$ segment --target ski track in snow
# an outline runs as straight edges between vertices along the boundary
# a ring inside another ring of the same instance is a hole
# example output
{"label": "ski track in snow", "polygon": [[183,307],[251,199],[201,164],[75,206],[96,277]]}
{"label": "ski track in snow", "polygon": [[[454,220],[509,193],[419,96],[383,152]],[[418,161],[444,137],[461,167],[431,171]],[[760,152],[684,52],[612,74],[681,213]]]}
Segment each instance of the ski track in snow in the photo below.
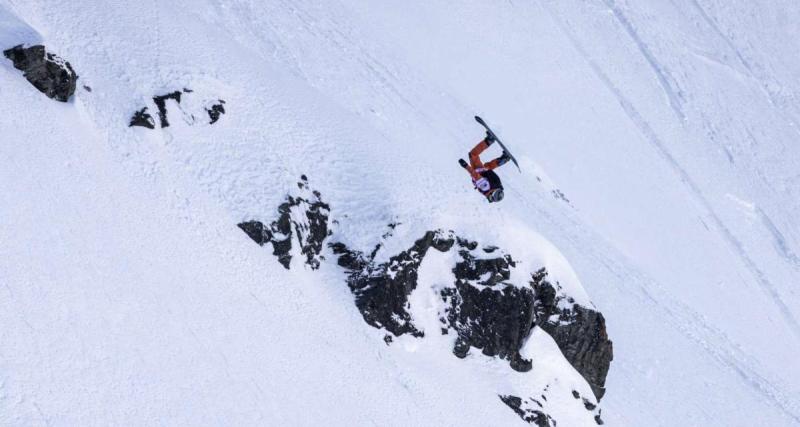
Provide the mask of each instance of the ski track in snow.
{"label": "ski track in snow", "polygon": [[671,154],[665,145],[636,108],[585,50],[572,31],[546,4],[544,7],[557,25],[558,25],[598,78],[618,100],[621,107],[635,125],[640,131],[644,139],[649,142],[662,158],[673,170],[687,187],[695,200],[707,214],[730,247],[734,251],[755,280],[779,309],[797,338],[800,338],[800,325],[789,308],[783,300],[775,287],[743,248],[741,243],[719,217],[714,210],[711,204],[705,197],[699,187]]}
{"label": "ski track in snow", "polygon": [[[702,19],[735,55],[739,62],[745,69],[749,78],[756,82],[761,91],[772,106],[776,108],[781,114],[781,115],[800,136],[800,129],[797,125],[796,119],[792,117],[792,114],[785,109],[770,90],[768,86],[763,79],[758,77],[750,63],[729,37],[725,35],[714,20],[697,0],[689,0]],[[603,0],[607,2],[613,0]]]}
{"label": "ski track in snow", "polygon": [[[681,97],[673,87],[676,83],[669,75],[668,71],[660,64],[647,45],[641,38],[634,27],[615,3],[615,0],[603,0],[604,3],[612,13],[616,20],[634,43],[641,54],[649,65],[656,77],[669,102],[670,106],[681,123],[687,119],[682,106]],[[593,68],[597,67],[596,64]]]}
{"label": "ski track in snow", "polygon": [[[759,374],[750,366],[752,361],[719,330],[708,325],[700,315],[664,292],[663,287],[642,276],[632,280],[629,273],[636,268],[613,268],[606,264],[622,282],[650,283],[660,290],[658,298],[652,296],[649,288],[640,284],[640,289],[645,293],[652,309],[663,312],[682,333],[708,352],[713,358],[735,373],[745,383],[796,422],[800,423],[800,408],[782,388]],[[585,50],[572,31],[548,6],[542,3],[545,9],[598,77],[614,95],[625,112],[641,132],[687,186],[725,239],[767,294],[772,300],[792,327],[793,332],[800,338],[800,327],[788,307],[783,301],[775,288],[744,250],[741,244],[716,214],[695,183],[671,155],[663,143],[640,113]],[[778,249],[786,259],[797,265],[797,257],[787,248],[780,232],[759,207],[758,214],[767,229],[772,233]],[[658,74],[658,66],[638,40],[639,48]],[[603,0],[614,12],[615,17],[622,23],[627,21],[609,0]],[[632,32],[628,25],[623,24],[627,32]],[[635,34],[629,34],[637,41]],[[660,78],[663,86],[666,82]]]}
{"label": "ski track in snow", "polygon": [[[631,295],[642,295],[637,299],[643,306],[641,311],[649,316],[653,313],[661,313],[658,319],[670,319],[665,322],[666,327],[675,328],[687,339],[705,351],[716,362],[730,371],[757,394],[794,421],[800,423],[800,407],[791,394],[785,391],[785,385],[778,379],[769,379],[758,373],[757,368],[753,366],[755,361],[745,353],[720,330],[710,325],[699,313],[672,297],[662,284],[648,277],[609,246],[600,246],[587,244],[586,237],[592,234],[570,215],[566,215],[556,218],[550,211],[543,209],[520,194],[529,208],[543,221],[551,223],[553,228],[561,229],[576,248],[593,248],[587,255],[609,272],[619,286],[628,289],[635,286],[636,292],[627,291]],[[613,326],[609,333],[613,334]]]}

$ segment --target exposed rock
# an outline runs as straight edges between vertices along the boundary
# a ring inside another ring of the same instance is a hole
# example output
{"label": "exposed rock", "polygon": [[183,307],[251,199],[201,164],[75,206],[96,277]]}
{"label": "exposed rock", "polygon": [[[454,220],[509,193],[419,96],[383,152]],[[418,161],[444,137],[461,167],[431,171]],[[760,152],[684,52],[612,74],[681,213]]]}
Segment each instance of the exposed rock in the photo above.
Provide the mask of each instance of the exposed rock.
{"label": "exposed rock", "polygon": [[453,269],[456,279],[454,288],[446,288],[440,292],[448,306],[447,315],[448,324],[457,331],[458,336],[453,353],[460,358],[466,357],[470,347],[481,349],[483,354],[509,360],[511,368],[524,373],[532,368],[532,362],[523,358],[519,352],[533,325],[533,307],[534,297],[532,289],[524,287],[518,287],[508,282],[510,275],[510,269],[516,265],[509,255],[487,259],[476,259],[467,248],[478,246],[459,239],[459,254],[462,260]]}
{"label": "exposed rock", "polygon": [[552,417],[538,409],[534,409],[532,403],[537,403],[540,409],[542,405],[535,401],[524,400],[519,397],[511,395],[499,395],[500,399],[525,421],[531,424],[534,424],[539,427],[556,427],[557,423]]}
{"label": "exposed rock", "polygon": [[340,242],[331,245],[340,265],[348,270],[348,284],[356,297],[356,303],[365,320],[374,327],[384,328],[396,336],[408,333],[419,338],[424,334],[412,322],[408,309],[408,296],[417,286],[417,270],[430,247],[445,253],[456,246],[461,260],[452,268],[456,279],[452,287],[445,287],[440,294],[447,307],[440,320],[447,327],[440,329],[443,335],[454,329],[457,337],[453,351],[460,358],[466,357],[471,347],[481,349],[483,354],[507,359],[514,370],[523,372],[531,369],[532,363],[521,356],[519,352],[533,324],[533,290],[526,287],[520,288],[508,282],[510,269],[516,265],[509,255],[502,255],[491,258],[477,258],[472,252],[478,248],[477,243],[456,236],[451,232],[439,230],[428,232],[409,249],[390,258],[388,262],[376,265],[374,259],[380,244],[368,256],[360,252],[351,250]]}
{"label": "exposed rock", "polygon": [[531,285],[535,292],[536,300],[534,306],[537,325],[551,335],[566,358],[579,373],[584,377],[591,387],[598,402],[605,393],[605,381],[613,355],[613,346],[607,335],[604,318],[601,313],[574,303],[571,299],[560,292],[560,286],[551,284],[546,278],[547,274],[543,269],[532,275]]}
{"label": "exposed rock", "polygon": [[175,100],[179,105],[181,101],[181,91],[175,91],[170,93],[153,97],[153,100],[158,109],[158,113],[160,121],[161,128],[169,127],[169,123],[167,117],[166,101],[170,99]]}
{"label": "exposed rock", "polygon": [[217,103],[212,104],[210,107],[206,108],[206,112],[208,113],[210,120],[210,124],[214,124],[219,120],[220,116],[226,112],[224,107],[225,101],[220,99]]}
{"label": "exposed rock", "polygon": [[[209,124],[214,124],[220,119],[221,115],[226,113],[224,105],[226,102],[221,99],[212,100],[201,103],[192,103],[193,98],[185,98],[195,92],[188,88],[183,88],[166,94],[154,96],[152,99],[158,111],[158,121],[162,129],[171,126],[168,117],[168,110],[167,101],[174,100],[178,105],[179,112],[183,114],[184,120],[190,125],[196,124],[198,115],[203,111],[209,116]],[[130,126],[140,126],[147,127],[151,129],[155,129],[155,122],[152,117],[146,114],[147,106],[136,112],[131,119]]]}
{"label": "exposed rock", "polygon": [[129,127],[136,126],[147,127],[145,128],[154,129],[155,127],[155,123],[153,118],[147,111],[149,107],[144,107],[144,108],[134,113],[129,124]]}
{"label": "exposed rock", "polygon": [[320,200],[320,193],[309,190],[307,178],[303,175],[298,185],[302,193],[297,196],[287,196],[287,200],[278,207],[279,218],[267,226],[258,221],[246,221],[237,225],[257,243],[262,246],[270,242],[273,247],[273,253],[285,268],[289,270],[292,257],[291,251],[293,239],[305,257],[306,264],[313,269],[317,269],[324,258],[321,254],[323,248],[324,240],[331,234],[328,224],[330,210],[328,205]]}
{"label": "exposed rock", "polygon": [[[534,325],[538,325],[552,336],[566,358],[587,380],[598,400],[604,391],[605,378],[612,356],[612,348],[605,331],[604,319],[600,313],[577,304],[557,283],[549,283],[544,268],[532,273],[530,282],[511,283],[511,273],[518,265],[511,256],[497,246],[482,246],[477,242],[457,236],[453,231],[435,230],[427,232],[407,249],[390,257],[384,262],[375,261],[377,254],[385,247],[384,242],[393,234],[398,223],[391,223],[379,243],[367,253],[351,249],[339,242],[328,244],[338,263],[347,273],[347,283],[355,298],[355,303],[365,321],[373,327],[386,330],[383,340],[388,346],[405,333],[420,338],[426,333],[456,334],[453,352],[458,357],[466,357],[472,347],[482,350],[484,355],[506,359],[513,369],[522,372],[532,370],[532,361],[524,359],[520,352]],[[287,196],[287,201],[279,206],[277,219],[268,225],[258,221],[243,222],[238,226],[260,245],[272,244],[274,253],[285,268],[290,268],[293,244],[297,244],[307,264],[316,269],[321,264],[324,239],[331,234],[329,227],[329,206],[320,200],[320,194],[309,188],[304,175],[298,184],[302,195]],[[409,295],[417,288],[419,267],[431,248],[441,252],[456,251],[457,258],[451,269],[455,280],[438,291],[444,303],[438,316],[442,328],[424,331],[414,324],[410,311]],[[556,426],[556,421],[546,413],[546,387],[540,400],[507,395],[499,397],[525,421],[540,426]],[[584,398],[580,402],[589,412],[597,409],[595,401]],[[576,390],[571,393],[577,399],[582,398]],[[595,420],[603,423],[597,410]]]}
{"label": "exposed rock", "polygon": [[594,421],[599,425],[605,424],[604,423],[601,418],[601,410],[597,406],[597,405],[590,400],[585,397],[581,398],[581,396],[579,392],[575,390],[572,390],[572,394],[575,399],[581,399],[583,405],[586,410],[591,412],[596,410],[597,408],[597,412],[594,416]]}
{"label": "exposed rock", "polygon": [[596,423],[599,425],[603,425],[604,423],[604,422],[601,418],[601,414],[599,413],[597,414],[596,414],[594,418]]}
{"label": "exposed rock", "polygon": [[338,264],[348,270],[348,285],[356,298],[356,305],[367,323],[377,328],[384,328],[396,336],[408,334],[421,338],[424,334],[411,322],[411,317],[407,310],[408,296],[417,286],[417,271],[427,251],[431,248],[444,252],[449,250],[455,241],[445,233],[429,231],[409,249],[390,258],[388,262],[377,265],[374,264],[374,252],[368,257],[358,251],[351,250],[341,243],[335,243],[331,245],[334,254],[338,256]]}
{"label": "exposed rock", "polygon": [[552,193],[555,198],[563,201],[569,204],[570,200],[566,197],[562,191],[558,189],[554,189],[556,190],[552,190]]}
{"label": "exposed rock", "polygon": [[5,56],[13,62],[15,68],[21,70],[28,81],[41,92],[50,98],[58,101],[65,102],[74,94],[78,77],[69,63],[56,55],[48,52],[44,46],[37,45],[25,48],[21,44],[3,52]]}

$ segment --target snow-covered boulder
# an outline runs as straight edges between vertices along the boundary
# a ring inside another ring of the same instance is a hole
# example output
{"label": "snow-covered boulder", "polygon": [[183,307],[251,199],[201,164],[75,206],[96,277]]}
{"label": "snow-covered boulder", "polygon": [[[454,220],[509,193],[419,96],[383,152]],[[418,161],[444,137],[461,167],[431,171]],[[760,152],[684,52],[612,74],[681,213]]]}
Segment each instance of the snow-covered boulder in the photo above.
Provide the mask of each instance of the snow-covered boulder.
{"label": "snow-covered boulder", "polygon": [[76,88],[77,75],[69,63],[55,54],[48,52],[44,45],[37,45],[25,48],[22,44],[3,51],[4,56],[12,61],[15,68],[21,70],[29,82],[40,91],[50,98],[62,102],[67,102],[74,93]]}

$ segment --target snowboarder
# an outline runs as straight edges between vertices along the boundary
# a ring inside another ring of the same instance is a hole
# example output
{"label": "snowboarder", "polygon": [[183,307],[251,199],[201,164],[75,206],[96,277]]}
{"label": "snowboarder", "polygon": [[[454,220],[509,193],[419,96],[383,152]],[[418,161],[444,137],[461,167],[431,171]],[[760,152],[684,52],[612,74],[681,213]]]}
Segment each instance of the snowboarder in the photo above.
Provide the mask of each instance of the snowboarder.
{"label": "snowboarder", "polygon": [[503,187],[500,178],[493,170],[503,165],[513,158],[504,149],[501,156],[484,164],[480,159],[480,154],[493,144],[497,140],[492,132],[487,131],[486,137],[473,148],[469,153],[469,164],[463,159],[459,159],[459,163],[471,176],[475,189],[482,193],[490,203],[501,201],[504,196]]}

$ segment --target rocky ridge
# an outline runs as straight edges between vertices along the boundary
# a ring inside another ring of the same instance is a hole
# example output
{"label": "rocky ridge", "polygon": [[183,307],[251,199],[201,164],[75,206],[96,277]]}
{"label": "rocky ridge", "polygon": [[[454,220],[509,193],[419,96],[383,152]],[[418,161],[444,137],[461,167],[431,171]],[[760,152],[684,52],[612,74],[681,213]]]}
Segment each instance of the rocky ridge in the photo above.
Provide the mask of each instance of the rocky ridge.
{"label": "rocky ridge", "polygon": [[[568,361],[587,380],[595,395],[594,401],[583,398],[585,410],[594,412],[597,423],[603,424],[596,403],[604,394],[605,379],[613,357],[612,344],[607,335],[603,315],[592,308],[579,305],[556,283],[549,282],[545,268],[531,272],[526,283],[511,283],[511,270],[518,267],[512,256],[499,248],[463,238],[451,230],[431,230],[426,232],[407,249],[382,262],[375,261],[380,243],[368,254],[349,248],[342,242],[325,242],[331,236],[330,207],[322,201],[320,193],[311,189],[304,175],[298,183],[299,195],[289,195],[278,208],[278,218],[269,224],[254,220],[244,221],[238,225],[248,236],[261,246],[272,244],[274,254],[285,268],[290,269],[293,255],[301,254],[304,263],[313,269],[319,268],[327,248],[347,274],[347,284],[354,296],[356,306],[367,324],[386,331],[385,342],[390,345],[395,338],[406,334],[419,338],[430,332],[414,324],[408,295],[417,287],[419,266],[429,251],[455,252],[457,260],[452,268],[454,282],[438,292],[445,308],[439,315],[441,330],[432,333],[456,334],[453,355],[464,359],[474,348],[486,356],[506,360],[511,368],[520,372],[531,371],[534,362],[526,359],[519,353],[532,329],[538,325],[552,337]],[[535,425],[556,426],[556,421],[545,412],[541,400],[546,400],[544,393],[540,398],[499,395],[500,399],[526,421]]]}

